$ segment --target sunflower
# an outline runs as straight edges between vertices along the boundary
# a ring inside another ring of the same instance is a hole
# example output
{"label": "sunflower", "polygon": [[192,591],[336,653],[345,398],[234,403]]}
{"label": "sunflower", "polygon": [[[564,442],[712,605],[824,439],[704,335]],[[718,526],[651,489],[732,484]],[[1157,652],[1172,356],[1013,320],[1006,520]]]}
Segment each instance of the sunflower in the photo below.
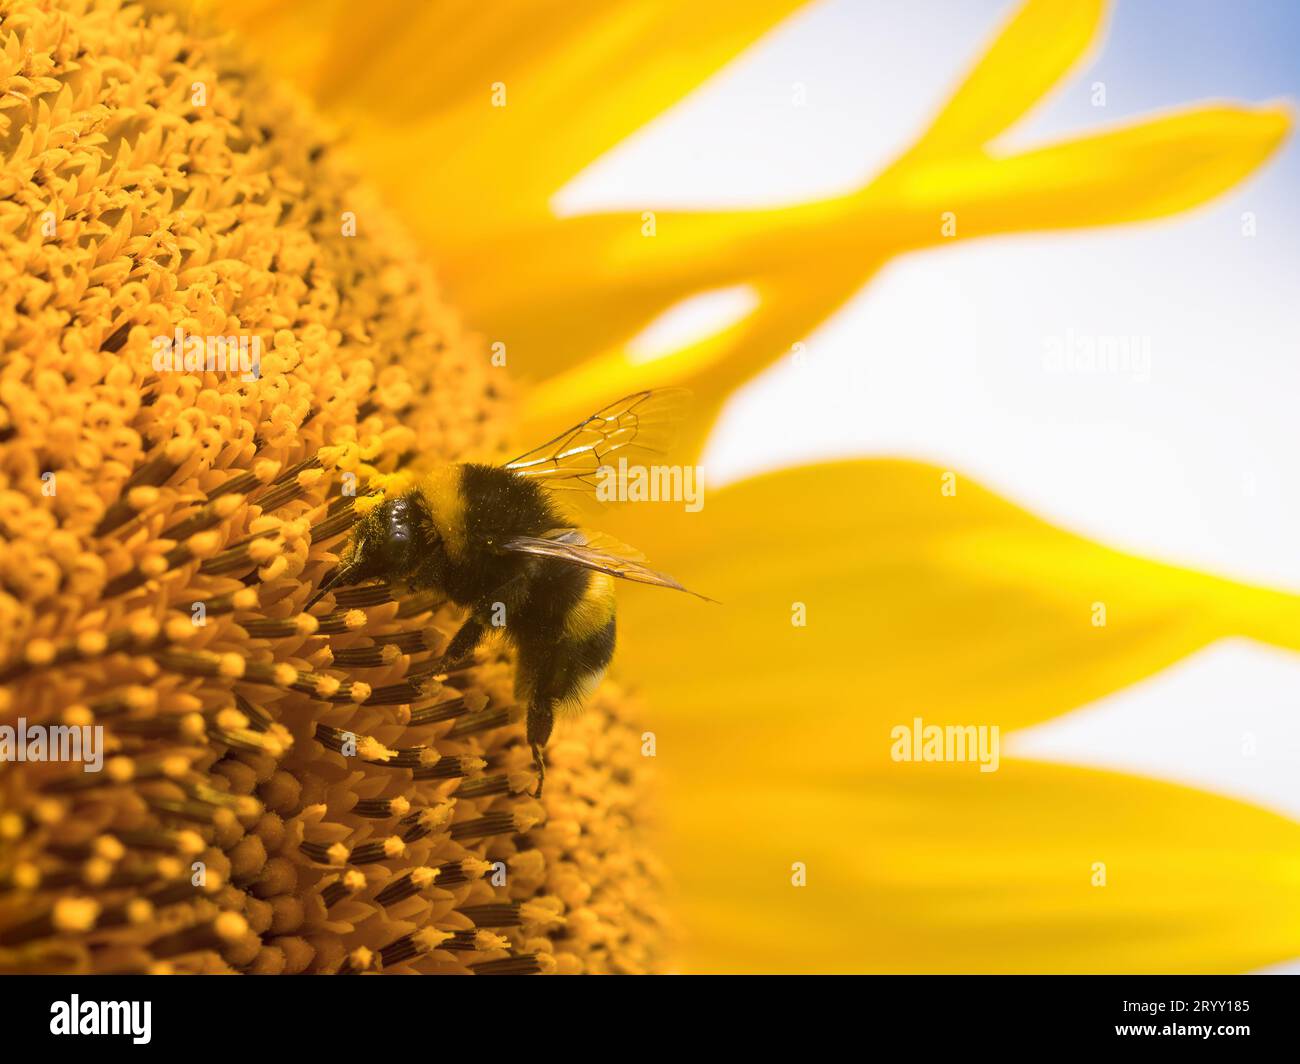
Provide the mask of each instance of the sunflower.
{"label": "sunflower", "polygon": [[429,597],[398,600],[384,587],[337,594],[326,614],[305,611],[353,523],[411,453],[451,460],[496,445],[503,400],[485,351],[463,333],[408,239],[340,161],[322,125],[230,51],[169,13],[111,0],[56,9],[37,1],[0,6],[0,100],[3,365],[0,369],[0,663],[0,970],[93,972],[646,972],[665,964],[661,872],[644,842],[646,767],[626,702],[606,690],[589,719],[555,748],[546,808],[534,800],[531,755],[511,721],[510,664],[497,652],[450,673],[437,667],[455,616]]}
{"label": "sunflower", "polygon": [[[547,203],[564,181],[752,42],[796,4],[424,5],[330,1],[225,4],[215,13],[315,114],[175,13],[104,0],[51,12],[38,3],[7,3],[3,31],[5,174],[4,556],[5,718],[105,724],[113,752],[102,778],[10,766],[0,778],[0,966],[105,970],[728,971],[1211,971],[1254,968],[1298,954],[1296,824],[1245,804],[1139,778],[1004,758],[996,773],[890,759],[891,728],[934,712],[1011,731],[1123,688],[1229,633],[1297,646],[1296,598],[1129,556],[1056,529],[953,472],[902,461],[854,461],[775,472],[712,492],[702,515],[676,521],[647,506],[606,526],[727,607],[693,610],[649,592],[622,596],[619,671],[640,693],[605,688],[585,720],[557,736],[545,802],[531,801],[527,750],[509,711],[509,661],[490,653],[455,675],[433,671],[453,618],[435,603],[356,593],[321,619],[302,613],[355,516],[415,452],[448,459],[551,433],[628,391],[684,383],[700,398],[682,459],[695,460],[727,395],[801,339],[895,255],[970,236],[1139,221],[1185,210],[1232,186],[1266,160],[1290,127],[1280,108],[1202,105],[1019,153],[995,144],[1081,57],[1100,30],[1101,4],[1029,2],[1014,14],[913,147],[852,194],[782,210],[650,212],[613,212],[558,220]],[[648,364],[628,356],[631,338],[683,298],[743,282],[760,298],[742,322]],[[176,328],[254,333],[267,345],[259,380],[152,372],[149,344]],[[519,394],[505,384],[459,316],[507,354]],[[320,115],[337,131],[379,196],[354,181]],[[654,732],[655,800],[641,743]],[[434,260],[445,301],[405,230]]]}

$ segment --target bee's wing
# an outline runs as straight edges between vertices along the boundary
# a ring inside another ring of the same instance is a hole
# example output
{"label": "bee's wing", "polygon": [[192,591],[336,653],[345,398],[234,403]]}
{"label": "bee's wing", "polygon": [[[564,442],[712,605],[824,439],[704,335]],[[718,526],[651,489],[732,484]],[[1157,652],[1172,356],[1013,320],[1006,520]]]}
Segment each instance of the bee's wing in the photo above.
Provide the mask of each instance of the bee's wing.
{"label": "bee's wing", "polygon": [[627,457],[630,462],[646,458],[662,457],[669,449],[690,394],[684,389],[669,388],[643,391],[623,397],[592,415],[555,438],[505,464],[504,468],[523,478],[544,482],[549,488],[575,490],[594,494],[598,486],[597,472],[613,456]]}
{"label": "bee's wing", "polygon": [[584,534],[572,529],[557,529],[541,537],[515,537],[499,545],[505,551],[547,557],[630,581],[679,590],[708,601],[716,601],[686,588],[669,575],[651,569],[640,561],[610,550],[602,549],[587,542]]}

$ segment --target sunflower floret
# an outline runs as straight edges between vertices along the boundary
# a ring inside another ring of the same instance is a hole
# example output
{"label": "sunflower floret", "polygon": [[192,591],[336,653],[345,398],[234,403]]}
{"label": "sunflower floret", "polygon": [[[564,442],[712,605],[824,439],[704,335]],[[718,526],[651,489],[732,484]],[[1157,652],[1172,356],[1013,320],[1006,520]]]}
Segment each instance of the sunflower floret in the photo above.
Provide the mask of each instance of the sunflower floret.
{"label": "sunflower floret", "polygon": [[[102,736],[100,768],[36,759],[0,763],[0,972],[518,972],[651,968],[660,954],[663,925],[650,918],[601,943],[572,942],[547,872],[581,868],[593,893],[649,902],[660,885],[652,876],[620,877],[638,837],[592,824],[584,839],[558,846],[539,831],[575,793],[598,793],[635,734],[612,693],[581,726],[594,754],[581,768],[558,773],[546,807],[526,797],[529,756],[512,703],[510,659],[493,648],[451,673],[434,671],[457,617],[433,594],[403,595],[383,586],[340,591],[330,614],[306,606],[338,561],[349,528],[410,459],[456,460],[498,448],[507,394],[479,339],[465,335],[409,240],[349,169],[332,137],[298,101],[254,71],[229,47],[156,6],[108,0],[56,6],[33,0],[0,0],[0,701],[0,726],[87,729]],[[211,361],[179,369],[158,354],[176,337],[232,338],[261,353],[256,374]],[[638,792],[618,786],[593,811],[621,822],[635,816]],[[509,911],[508,925],[478,929],[466,913]]]}

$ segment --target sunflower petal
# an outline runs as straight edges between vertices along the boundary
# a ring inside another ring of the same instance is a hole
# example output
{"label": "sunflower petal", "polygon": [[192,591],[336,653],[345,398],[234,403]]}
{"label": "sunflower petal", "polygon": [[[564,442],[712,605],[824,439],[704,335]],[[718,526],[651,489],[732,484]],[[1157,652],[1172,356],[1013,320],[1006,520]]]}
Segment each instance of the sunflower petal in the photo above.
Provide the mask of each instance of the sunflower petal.
{"label": "sunflower petal", "polygon": [[[345,0],[316,0],[280,8],[263,0],[235,0],[220,11],[269,61],[304,86],[346,130],[371,173],[436,252],[449,292],[473,324],[506,346],[512,368],[527,380],[549,383],[532,420],[576,420],[615,396],[654,382],[692,386],[701,399],[688,435],[697,454],[726,395],[808,334],[891,257],[954,237],[1114,223],[1164,215],[1200,203],[1239,181],[1273,151],[1290,126],[1280,108],[1203,107],[1003,158],[989,152],[989,141],[1010,127],[1078,62],[1098,32],[1103,3],[1030,0],[1010,19],[915,146],[857,194],[774,211],[658,211],[650,238],[641,212],[618,212],[559,220],[549,217],[548,200],[580,168],[673,102],[798,5],[792,0],[700,6],[690,3],[518,4],[510,12],[466,1],[413,7],[402,0],[373,0],[360,23]],[[747,321],[650,369],[627,356],[626,344],[662,313],[703,290],[753,284],[764,302]],[[503,86],[505,107],[492,107],[492,86]],[[943,215],[951,215],[956,232],[943,230]]]}
{"label": "sunflower petal", "polygon": [[[553,368],[553,375],[541,377],[529,391],[519,419],[520,439],[544,438],[555,426],[573,422],[607,402],[609,396],[649,387],[688,387],[694,398],[671,457],[682,462],[697,462],[727,395],[782,354],[790,351],[859,286],[857,275],[849,282],[811,270],[801,277],[785,277],[780,285],[764,283],[755,286],[761,297],[751,314],[726,328],[650,362],[634,361],[623,347],[615,348],[568,369]],[[525,370],[536,369],[531,355],[540,349],[526,344],[519,362]],[[865,256],[860,269],[870,268]]]}
{"label": "sunflower petal", "polygon": [[233,0],[220,6],[219,15],[272,66],[306,88],[318,105],[349,132],[359,155],[418,225],[444,245],[478,239],[507,221],[546,216],[549,198],[584,166],[684,96],[798,6],[801,0],[749,0],[745,3],[699,4],[691,0],[667,0],[650,4],[621,0],[576,4],[561,0],[491,4],[468,0],[413,4],[408,0],[369,0],[362,19],[347,0],[308,0],[290,5],[269,5],[263,0]]}
{"label": "sunflower petal", "polygon": [[[894,763],[853,777],[788,780],[721,748],[711,774],[676,781],[665,792],[677,796],[666,834],[689,938],[687,969],[714,972],[811,972],[1188,973],[1249,971],[1300,955],[1300,915],[1293,901],[1300,886],[1300,824],[1259,808],[1185,788],[1111,773],[1004,759],[996,772],[982,773],[970,764]],[[823,747],[811,743],[785,756],[816,762]],[[661,742],[659,762],[673,771],[673,748]],[[801,865],[807,885],[795,886]]]}
{"label": "sunflower petal", "polygon": [[[648,591],[621,594],[619,667],[643,687],[668,805],[664,835],[691,941],[687,967],[702,971],[1222,971],[1255,969],[1299,954],[1300,826],[1285,818],[1197,791],[1109,773],[1001,759],[995,772],[980,772],[977,763],[895,762],[896,727],[925,724],[998,727],[1003,735],[1129,685],[1221,636],[1238,633],[1300,649],[1300,601],[1281,594],[1125,555],[1063,532],[945,470],[913,463],[861,461],[775,472],[706,497],[701,518],[642,505],[607,513],[601,523],[644,548],[651,561],[724,603],[714,607]],[[792,885],[801,864],[808,886]]]}
{"label": "sunflower petal", "polygon": [[896,188],[903,206],[930,207],[932,219],[941,210],[952,210],[958,230],[966,236],[1111,224],[1165,216],[1203,203],[1233,187],[1263,163],[1284,140],[1292,124],[1289,109],[1278,104],[1255,107],[1216,105],[1188,109],[1003,158],[979,155],[919,165],[899,178]]}
{"label": "sunflower petal", "polygon": [[[956,158],[926,159],[892,171],[856,195],[795,208],[739,212],[664,212],[654,219],[654,236],[645,236],[641,215],[606,214],[554,221],[549,226],[500,238],[448,263],[460,303],[475,320],[493,322],[494,337],[505,339],[523,377],[546,382],[529,417],[554,423],[575,419],[615,395],[648,385],[687,386],[700,398],[692,438],[697,456],[716,413],[728,394],[808,335],[886,261],[897,254],[957,238],[1121,223],[1168,215],[1209,200],[1240,182],[1275,150],[1289,132],[1291,117],[1282,106],[1246,107],[1221,105],[1195,108],[999,159],[979,152]],[[624,344],[659,314],[696,292],[753,282],[762,299],[747,321],[648,366],[630,357]],[[493,271],[491,263],[520,263],[510,271]]]}
{"label": "sunflower petal", "polygon": [[899,161],[906,163],[918,157],[962,154],[982,147],[1017,121],[1035,105],[1079,62],[1098,35],[1106,6],[1103,0],[1031,0],[1014,13],[910,152]]}
{"label": "sunflower petal", "polygon": [[774,777],[809,770],[846,774],[889,759],[889,728],[941,708],[949,723],[991,724],[1005,731],[1040,722],[1134,683],[1223,636],[1242,635],[1300,649],[1300,598],[1124,554],[1055,528],[954,473],[918,463],[885,460],[847,462],[778,471],[707,494],[699,515],[641,503],[604,515],[599,526],[644,551],[649,563],[724,605],[709,605],[638,589],[620,595],[620,646],[615,663],[650,692],[662,745],[727,753],[727,759],[766,765]]}

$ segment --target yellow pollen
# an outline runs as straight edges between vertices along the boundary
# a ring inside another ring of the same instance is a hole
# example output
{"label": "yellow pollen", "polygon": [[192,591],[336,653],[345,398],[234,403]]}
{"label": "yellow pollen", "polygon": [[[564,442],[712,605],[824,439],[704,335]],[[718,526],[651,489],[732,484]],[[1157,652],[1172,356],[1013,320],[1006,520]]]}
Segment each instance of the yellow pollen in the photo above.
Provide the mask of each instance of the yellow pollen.
{"label": "yellow pollen", "polygon": [[[458,614],[381,588],[335,589],[336,606],[306,604],[346,549],[352,522],[414,481],[407,460],[449,471],[472,455],[498,453],[508,430],[509,381],[442,299],[426,257],[352,171],[340,146],[297,99],[250,68],[232,46],[151,5],[8,0],[0,27],[0,59],[24,85],[0,103],[0,160],[0,587],[0,716],[103,727],[105,761],[102,776],[53,765],[9,764],[0,794],[0,936],[39,917],[47,925],[20,957],[0,947],[0,973],[19,969],[30,957],[83,972],[109,971],[124,952],[148,972],[468,972],[503,959],[528,971],[651,971],[663,966],[664,922],[651,914],[592,938],[571,933],[564,893],[594,911],[656,912],[660,884],[638,848],[645,762],[623,701],[609,695],[565,733],[586,754],[548,773],[546,803],[532,801],[531,756],[518,721],[450,738],[458,720],[512,707],[513,671],[504,660],[444,675],[433,671]],[[160,352],[177,337],[257,339],[262,360],[256,380],[209,365],[164,362]],[[456,910],[514,905],[510,926],[450,932]],[[591,812],[572,832],[548,831],[547,816],[579,801]],[[316,740],[318,725],[358,736],[356,757]],[[192,103],[193,84],[206,86],[206,103]]]}

